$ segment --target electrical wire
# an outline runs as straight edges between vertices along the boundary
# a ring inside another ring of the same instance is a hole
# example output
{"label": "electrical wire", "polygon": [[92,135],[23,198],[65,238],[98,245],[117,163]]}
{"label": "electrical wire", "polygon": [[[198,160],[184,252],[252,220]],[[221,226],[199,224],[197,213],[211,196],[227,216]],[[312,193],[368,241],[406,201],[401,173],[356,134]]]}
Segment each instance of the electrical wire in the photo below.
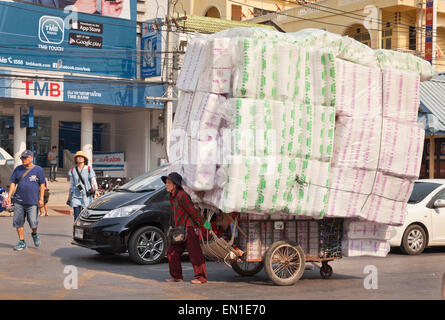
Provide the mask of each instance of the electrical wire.
{"label": "electrical wire", "polygon": [[[309,21],[323,24],[327,25],[331,25],[343,27],[347,28],[352,25],[347,25],[335,23],[324,21],[320,21],[317,19],[324,19],[327,17],[321,17],[314,19],[305,18],[284,13],[285,12],[275,12],[274,14],[288,17],[305,21]],[[367,16],[359,15],[351,12],[347,12],[343,10],[336,9],[329,7],[324,6],[326,8],[341,11],[341,14],[335,12],[319,9],[315,9],[318,10],[328,12],[332,14],[337,15],[354,14],[363,18],[367,18]],[[259,9],[260,8],[250,5],[236,1],[230,1],[238,4],[245,6]],[[409,28],[404,28],[408,31],[410,26],[417,30],[423,28],[409,25],[405,25]],[[392,29],[392,33],[402,33],[402,30]],[[422,56],[422,52],[420,49],[418,53],[417,51],[415,55]],[[373,29],[371,28],[367,31],[381,31],[381,29]],[[394,21],[384,20],[378,19],[382,21],[394,23]],[[399,26],[402,23],[396,23],[399,29],[404,27]],[[445,37],[438,37],[436,34],[436,39],[445,39]],[[320,5],[317,3],[310,3],[310,5]],[[296,8],[292,8],[285,11],[293,10]],[[282,1],[293,3],[289,1],[284,0]]]}

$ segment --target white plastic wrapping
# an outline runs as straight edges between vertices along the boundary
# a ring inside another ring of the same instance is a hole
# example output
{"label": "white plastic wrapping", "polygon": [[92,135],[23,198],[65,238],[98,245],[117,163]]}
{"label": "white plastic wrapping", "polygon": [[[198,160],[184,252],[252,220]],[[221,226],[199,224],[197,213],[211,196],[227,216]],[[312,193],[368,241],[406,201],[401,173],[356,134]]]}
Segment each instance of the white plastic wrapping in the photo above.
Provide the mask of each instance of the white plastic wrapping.
{"label": "white plastic wrapping", "polygon": [[336,58],[337,69],[336,80],[337,91],[336,108],[336,114],[342,116],[378,115],[382,115],[382,71],[378,68],[371,68]]}
{"label": "white plastic wrapping", "polygon": [[419,95],[420,77],[418,73],[410,71],[403,71],[391,69],[389,70],[383,70],[383,112],[385,117],[390,117],[402,121],[416,122],[417,118],[420,101]]}
{"label": "white plastic wrapping", "polygon": [[342,255],[345,257],[370,256],[379,257],[386,257],[390,250],[390,246],[388,241],[383,240],[365,239],[358,239],[350,240],[344,239],[342,242]]}
{"label": "white plastic wrapping", "polygon": [[351,240],[358,239],[389,240],[393,235],[391,231],[392,229],[391,227],[385,224],[376,223],[372,222],[359,220],[355,219],[345,219],[343,226],[343,239],[347,239]]}
{"label": "white plastic wrapping", "polygon": [[[252,28],[238,28],[195,38],[189,46],[178,81],[178,88],[182,90],[170,140],[169,161],[182,174],[193,199],[202,206],[213,206],[227,212],[255,213],[259,217],[271,214],[285,214],[315,218],[332,217],[359,218],[370,223],[397,225],[403,223],[404,211],[414,180],[418,177],[423,146],[424,132],[415,123],[417,117],[419,81],[430,77],[433,73],[431,66],[414,56],[372,49],[350,38],[337,35],[321,30],[309,29],[287,34]],[[381,239],[350,239],[346,244],[346,255],[385,255],[387,247]]]}
{"label": "white plastic wrapping", "polygon": [[379,170],[387,174],[411,179],[413,180],[418,178],[420,170],[425,132],[416,122],[402,122],[389,118],[384,118],[382,134],[382,143],[380,153],[379,166]]}
{"label": "white plastic wrapping", "polygon": [[415,72],[420,75],[421,80],[424,81],[430,80],[434,75],[435,73],[434,69],[429,62],[423,59],[408,53],[398,52],[390,50],[380,49],[375,51],[378,62],[381,69],[392,69],[410,71]]}

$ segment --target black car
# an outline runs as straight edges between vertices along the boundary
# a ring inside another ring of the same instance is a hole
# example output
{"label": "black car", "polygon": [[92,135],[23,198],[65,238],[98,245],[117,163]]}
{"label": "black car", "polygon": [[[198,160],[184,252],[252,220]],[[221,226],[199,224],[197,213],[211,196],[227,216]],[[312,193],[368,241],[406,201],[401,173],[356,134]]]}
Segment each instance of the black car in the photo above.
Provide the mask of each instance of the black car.
{"label": "black car", "polygon": [[171,211],[168,195],[160,176],[167,174],[167,166],[164,166],[138,177],[95,200],[85,209],[81,213],[75,222],[73,228],[73,239],[72,244],[95,250],[103,255],[128,252],[132,260],[139,264],[156,264],[165,257],[167,246],[166,233],[170,225]]}

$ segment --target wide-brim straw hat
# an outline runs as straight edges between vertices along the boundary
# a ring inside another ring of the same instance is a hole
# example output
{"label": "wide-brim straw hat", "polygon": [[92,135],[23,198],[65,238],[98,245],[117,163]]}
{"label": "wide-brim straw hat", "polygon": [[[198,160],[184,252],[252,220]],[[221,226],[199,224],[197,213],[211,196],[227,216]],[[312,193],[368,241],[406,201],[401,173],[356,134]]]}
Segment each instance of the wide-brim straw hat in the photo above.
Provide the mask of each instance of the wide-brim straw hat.
{"label": "wide-brim straw hat", "polygon": [[88,159],[88,158],[83,151],[78,151],[74,156],[74,161],[77,157],[81,156],[85,158],[87,161]]}

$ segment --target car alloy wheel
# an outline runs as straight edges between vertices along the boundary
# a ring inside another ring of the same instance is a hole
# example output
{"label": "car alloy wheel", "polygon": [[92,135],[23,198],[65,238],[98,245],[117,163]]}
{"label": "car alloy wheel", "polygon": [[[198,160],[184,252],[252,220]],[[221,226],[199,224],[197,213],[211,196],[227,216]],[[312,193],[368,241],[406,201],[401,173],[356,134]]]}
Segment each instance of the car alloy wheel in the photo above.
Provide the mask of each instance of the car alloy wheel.
{"label": "car alloy wheel", "polygon": [[129,253],[132,260],[139,264],[155,264],[164,258],[167,248],[166,249],[167,243],[166,238],[163,232],[159,229],[155,227],[147,226],[149,227],[144,227],[138,230],[131,236],[128,247]]}
{"label": "car alloy wheel", "polygon": [[416,255],[422,253],[425,248],[427,244],[427,237],[424,229],[420,225],[414,224],[409,226],[405,232],[403,237],[402,244],[401,248],[403,252],[412,255]]}
{"label": "car alloy wheel", "polygon": [[423,246],[424,242],[424,238],[422,233],[417,229],[413,229],[408,235],[408,239],[407,237],[408,242],[408,246],[414,251],[419,251],[422,246]]}
{"label": "car alloy wheel", "polygon": [[164,243],[161,236],[157,232],[153,231],[149,231],[140,235],[140,236],[137,242],[137,250],[139,255],[143,260],[152,261],[156,260],[162,254],[163,248]]}

